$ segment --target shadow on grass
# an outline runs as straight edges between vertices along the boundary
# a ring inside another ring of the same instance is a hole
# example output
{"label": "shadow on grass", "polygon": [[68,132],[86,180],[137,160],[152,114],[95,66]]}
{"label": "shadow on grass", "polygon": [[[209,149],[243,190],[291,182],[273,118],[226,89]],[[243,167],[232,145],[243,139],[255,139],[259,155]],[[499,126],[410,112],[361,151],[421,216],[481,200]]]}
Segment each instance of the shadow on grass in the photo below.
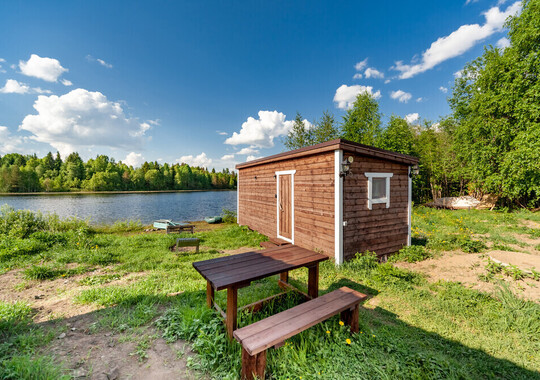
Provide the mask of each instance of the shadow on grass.
{"label": "shadow on grass", "polygon": [[[360,307],[360,326],[362,333],[354,336],[352,345],[337,344],[326,340],[325,328],[339,329],[337,323],[338,317],[308,330],[292,338],[293,346],[274,350],[269,354],[268,371],[274,376],[303,375],[308,379],[315,362],[318,368],[324,368],[325,378],[491,378],[540,379],[540,373],[526,369],[508,360],[497,358],[479,349],[469,347],[435,333],[405,323],[395,314],[377,305],[374,309]],[[112,330],[112,336],[124,333],[137,333],[137,328],[150,326],[165,310],[179,308],[204,311],[205,307],[205,291],[183,292],[169,297],[144,294],[124,299],[121,304],[70,318],[57,320],[29,326],[33,328],[66,332],[66,339],[80,339],[82,346],[79,352],[88,354],[100,342],[86,337]],[[220,336],[224,331],[223,324],[215,322],[221,317],[211,313],[212,322],[208,324],[215,330],[213,348],[222,355],[201,368],[220,378],[224,370],[220,367],[217,373],[214,366],[228,366],[228,374],[239,374],[240,352],[237,342],[228,342]],[[340,279],[321,292],[321,294],[346,286],[372,297],[380,293],[375,289],[348,279]],[[264,318],[269,312],[274,313],[292,306],[290,299],[277,302],[268,309],[247,318],[251,322]],[[71,369],[81,365],[80,359],[71,352],[64,363]],[[204,346],[197,335],[201,330],[197,326],[191,339],[196,351]],[[251,302],[251,298],[239,294],[239,305]],[[175,329],[175,324],[160,326],[162,334],[168,329]],[[53,355],[57,352],[46,347],[41,350]],[[200,349],[201,358],[210,353]],[[58,347],[60,342],[56,340],[51,346]],[[273,287],[268,283],[267,295]],[[298,298],[292,301],[298,303],[302,301]],[[84,363],[91,368],[91,362]]]}

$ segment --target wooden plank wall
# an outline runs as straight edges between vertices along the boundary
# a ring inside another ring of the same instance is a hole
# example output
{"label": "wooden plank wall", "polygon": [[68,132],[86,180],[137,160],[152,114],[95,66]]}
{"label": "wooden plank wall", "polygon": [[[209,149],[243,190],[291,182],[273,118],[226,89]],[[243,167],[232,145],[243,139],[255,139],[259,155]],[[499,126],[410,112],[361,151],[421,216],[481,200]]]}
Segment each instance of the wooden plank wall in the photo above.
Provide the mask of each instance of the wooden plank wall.
{"label": "wooden plank wall", "polygon": [[[348,222],[343,231],[344,239],[344,260],[351,259],[357,252],[374,251],[378,256],[396,252],[407,244],[408,230],[408,166],[384,160],[355,155],[345,151],[344,158],[353,155],[354,161],[351,165],[351,173],[344,180],[344,221]],[[367,190],[368,180],[364,172],[383,172],[394,173],[390,181],[390,207],[386,209],[386,204],[374,204],[371,211],[367,205]]]}
{"label": "wooden plank wall", "polygon": [[277,199],[275,198],[277,181],[274,177],[275,171],[296,170],[294,177],[294,222],[295,244],[301,247],[319,252],[334,258],[334,152],[324,152],[326,153],[239,169],[239,200],[238,223],[271,237],[277,237]]}

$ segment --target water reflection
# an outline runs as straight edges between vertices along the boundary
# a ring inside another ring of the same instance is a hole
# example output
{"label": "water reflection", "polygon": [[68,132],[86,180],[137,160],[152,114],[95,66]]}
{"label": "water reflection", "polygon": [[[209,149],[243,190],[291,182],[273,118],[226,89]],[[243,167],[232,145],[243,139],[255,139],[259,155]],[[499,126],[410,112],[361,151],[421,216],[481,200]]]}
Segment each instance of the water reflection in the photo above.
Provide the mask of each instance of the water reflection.
{"label": "water reflection", "polygon": [[74,216],[84,219],[89,218],[93,224],[111,223],[117,220],[139,220],[146,225],[157,219],[170,219],[179,221],[188,220],[201,220],[207,216],[220,215],[223,208],[236,211],[236,191],[205,191],[203,192],[162,193],[126,194],[96,194],[36,195],[14,196],[0,196],[0,205],[7,204],[16,209],[28,209],[34,211],[40,211],[44,213],[55,213],[62,217]]}

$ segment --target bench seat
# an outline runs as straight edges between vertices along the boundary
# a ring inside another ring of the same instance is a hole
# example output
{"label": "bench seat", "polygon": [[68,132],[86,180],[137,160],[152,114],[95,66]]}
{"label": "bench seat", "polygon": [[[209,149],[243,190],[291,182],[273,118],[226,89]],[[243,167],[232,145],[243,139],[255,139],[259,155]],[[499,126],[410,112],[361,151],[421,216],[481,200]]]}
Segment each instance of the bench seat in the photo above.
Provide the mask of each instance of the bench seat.
{"label": "bench seat", "polygon": [[234,331],[234,336],[241,344],[243,348],[242,355],[242,379],[253,379],[254,375],[264,379],[264,369],[266,362],[266,350],[274,346],[278,347],[287,339],[339,313],[343,321],[351,326],[351,332],[358,332],[358,311],[359,303],[368,296],[346,287],[341,288],[262,320]]}
{"label": "bench seat", "polygon": [[176,241],[176,248],[181,247],[194,246],[196,247],[196,251],[198,254],[199,250],[200,239],[196,238],[177,238]]}

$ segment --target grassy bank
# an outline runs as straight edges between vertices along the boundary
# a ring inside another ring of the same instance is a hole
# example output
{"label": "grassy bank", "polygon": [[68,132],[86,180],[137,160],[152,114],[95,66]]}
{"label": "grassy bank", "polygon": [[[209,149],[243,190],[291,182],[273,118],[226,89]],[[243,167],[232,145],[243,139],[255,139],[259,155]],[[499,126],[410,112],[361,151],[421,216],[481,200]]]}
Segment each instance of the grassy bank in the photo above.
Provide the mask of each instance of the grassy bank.
{"label": "grassy bank", "polygon": [[[160,336],[171,342],[186,340],[196,355],[182,358],[194,372],[201,371],[213,378],[237,378],[240,366],[240,347],[234,342],[227,342],[221,318],[205,306],[205,281],[192,267],[191,262],[217,257],[242,247],[257,247],[264,236],[235,225],[224,225],[194,234],[201,239],[201,253],[170,251],[177,235],[144,232],[139,224],[125,222],[106,227],[93,228],[78,220],[64,220],[4,209],[0,219],[0,277],[13,279],[4,295],[12,296],[11,300],[0,302],[0,378],[56,379],[74,374],[69,358],[50,355],[50,347],[57,345],[59,333],[68,332],[66,322],[72,320],[71,309],[83,309],[88,316],[88,334],[97,336],[102,332],[134,341],[134,352],[144,366],[147,351]],[[321,294],[346,285],[370,295],[360,315],[361,333],[351,336],[336,317],[291,339],[284,347],[269,352],[267,368],[273,379],[423,378],[540,378],[540,305],[517,297],[505,286],[492,294],[483,293],[456,282],[430,281],[422,275],[400,268],[393,263],[379,264],[370,254],[361,256],[337,269],[328,261],[320,267]],[[396,261],[415,261],[455,252],[475,254],[495,245],[537,249],[514,236],[538,237],[538,229],[528,222],[540,222],[540,216],[531,213],[455,212],[415,208],[413,234],[415,246],[402,252]],[[56,287],[55,297],[65,297],[68,307],[48,315],[36,307],[40,301],[30,299],[14,302],[18,295],[49,285]],[[269,277],[239,291],[239,305],[247,304],[278,291],[275,279]],[[242,326],[295,305],[300,301],[292,294],[255,314],[242,314],[238,323]],[[307,281],[307,271],[298,270],[291,273],[292,281],[301,289]],[[226,304],[224,292],[217,292],[217,301],[223,308]],[[152,327],[157,333],[145,334]]]}

